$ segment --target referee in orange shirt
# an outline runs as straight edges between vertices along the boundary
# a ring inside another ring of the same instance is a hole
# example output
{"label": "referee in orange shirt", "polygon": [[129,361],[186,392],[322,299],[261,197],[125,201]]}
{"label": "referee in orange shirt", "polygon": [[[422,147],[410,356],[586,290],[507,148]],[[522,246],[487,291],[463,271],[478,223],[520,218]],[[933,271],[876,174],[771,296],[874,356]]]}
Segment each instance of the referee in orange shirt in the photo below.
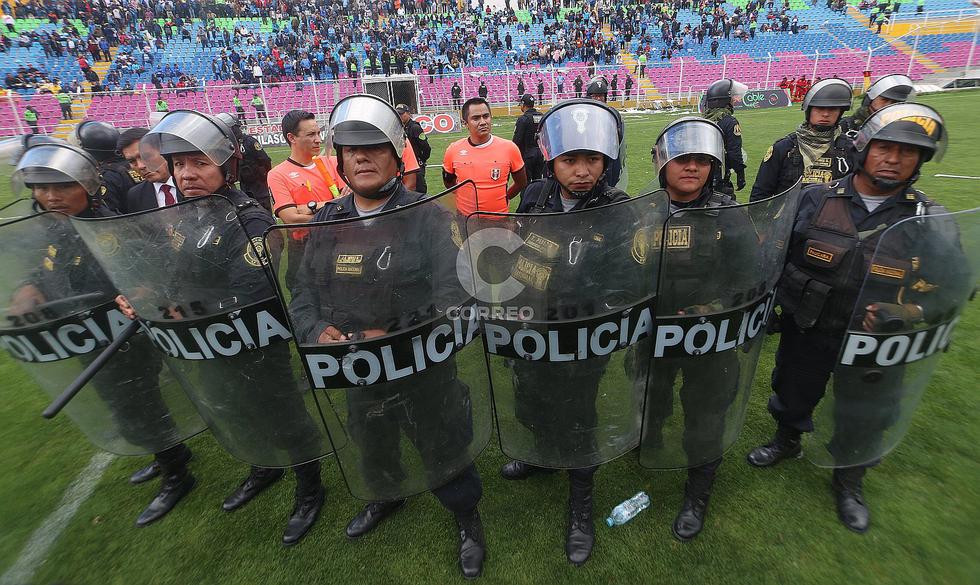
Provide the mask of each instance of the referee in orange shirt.
{"label": "referee in orange shirt", "polygon": [[[312,221],[314,213],[327,201],[339,196],[339,188],[328,169],[316,160],[319,154],[322,140],[319,126],[313,113],[302,110],[290,110],[282,120],[282,132],[290,148],[290,156],[268,172],[268,183],[272,195],[274,214],[286,224],[306,223]],[[290,240],[287,245],[287,251],[291,258],[288,263],[286,282],[292,284],[295,267],[299,266],[296,255],[302,255],[306,235],[304,230],[290,231]]]}
{"label": "referee in orange shirt", "polygon": [[[468,137],[454,142],[447,148],[443,163],[443,178],[445,186],[449,188],[463,181],[472,180],[476,187],[476,201],[461,197],[457,201],[458,211],[465,216],[478,210],[505,213],[509,211],[508,201],[520,193],[528,183],[524,162],[519,149],[512,141],[492,135],[492,117],[489,102],[480,96],[466,100],[462,107],[462,120],[469,133]],[[508,189],[509,178],[514,179]]]}

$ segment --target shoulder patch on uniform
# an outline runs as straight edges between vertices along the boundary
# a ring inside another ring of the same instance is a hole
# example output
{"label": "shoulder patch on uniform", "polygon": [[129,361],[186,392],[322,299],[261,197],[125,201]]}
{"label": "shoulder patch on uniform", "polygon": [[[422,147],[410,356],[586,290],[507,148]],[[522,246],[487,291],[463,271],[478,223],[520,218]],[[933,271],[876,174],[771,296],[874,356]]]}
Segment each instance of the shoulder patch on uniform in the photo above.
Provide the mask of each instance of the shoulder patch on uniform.
{"label": "shoulder patch on uniform", "polygon": [[422,141],[427,141],[427,135],[423,132],[419,134],[418,139]]}
{"label": "shoulder patch on uniform", "polygon": [[118,253],[120,246],[119,240],[115,234],[110,232],[99,233],[96,239],[97,246],[103,255],[111,257]]}
{"label": "shoulder patch on uniform", "polygon": [[737,122],[733,128],[733,134],[736,136],[741,136],[741,130],[740,126]]}
{"label": "shoulder patch on uniform", "polygon": [[255,150],[257,151],[261,151],[263,148],[259,141],[257,139],[253,144]]}
{"label": "shoulder patch on uniform", "polygon": [[107,192],[107,186],[103,184],[103,185],[100,186],[99,195],[100,197],[104,197]]}
{"label": "shoulder patch on uniform", "polygon": [[268,264],[268,258],[265,252],[263,237],[259,236],[255,236],[246,243],[243,257],[248,264],[254,267],[260,267]]}
{"label": "shoulder patch on uniform", "polygon": [[769,160],[772,156],[773,155],[774,147],[772,144],[768,149],[763,159],[763,163]]}

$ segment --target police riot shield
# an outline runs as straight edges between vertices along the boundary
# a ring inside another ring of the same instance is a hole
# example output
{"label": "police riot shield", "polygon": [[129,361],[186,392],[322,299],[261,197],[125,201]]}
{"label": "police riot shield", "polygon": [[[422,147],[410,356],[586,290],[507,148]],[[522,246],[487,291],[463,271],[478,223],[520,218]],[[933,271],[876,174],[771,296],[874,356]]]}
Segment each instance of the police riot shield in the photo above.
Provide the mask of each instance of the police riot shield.
{"label": "police riot shield", "polygon": [[[366,213],[350,195],[338,200],[332,209],[344,219],[270,229],[267,239],[278,232],[289,241],[299,231],[305,249],[302,255],[291,254],[280,268],[280,291],[309,381],[350,493],[358,499],[373,501],[395,500],[442,486],[468,468],[490,440],[492,420],[487,376],[480,344],[477,316],[469,295],[457,276],[458,254],[463,243],[462,220],[456,211],[456,196],[474,198],[472,182],[464,182],[448,192],[414,202],[390,201],[374,213]],[[286,284],[285,272],[295,271],[291,285]]]}
{"label": "police riot shield", "polygon": [[220,444],[234,456],[250,464],[268,467],[293,466],[327,455],[329,446],[320,427],[310,413],[316,413],[290,348],[291,335],[274,290],[260,234],[249,237],[234,204],[221,196],[208,196],[137,214],[94,220],[73,220],[76,228],[116,286],[145,323],[154,344],[186,382],[190,398]]}
{"label": "police riot shield", "polygon": [[856,301],[827,393],[813,415],[814,427],[804,451],[808,459],[818,466],[840,468],[872,464],[895,448],[906,434],[915,411],[939,363],[941,354],[949,350],[954,332],[968,301],[975,293],[980,272],[980,207],[969,211],[913,217],[894,224],[882,233],[873,254],[866,255],[864,282]]}
{"label": "police riot shield", "polygon": [[[0,346],[28,372],[46,394],[56,399],[130,323],[115,306],[116,290],[73,229],[66,215],[43,213],[0,225],[0,267],[4,276],[0,283],[0,306],[4,315],[0,325]],[[118,455],[141,455],[159,452],[203,431],[205,426],[186,397],[177,379],[170,373],[144,333],[133,335],[67,406],[66,413],[95,446]]]}
{"label": "police riot shield", "polygon": [[665,194],[660,193],[577,211],[541,214],[475,213],[467,219],[467,250],[480,309],[501,450],[511,458],[542,467],[573,469],[598,465],[624,454],[638,446],[645,375],[636,366],[635,355],[647,355],[659,255],[647,253],[645,234],[664,220],[667,207]]}
{"label": "police riot shield", "polygon": [[767,324],[775,302],[775,286],[780,276],[800,191],[796,187],[775,197],[745,205],[721,206],[709,201],[708,206],[675,210],[652,238],[650,248],[659,252],[661,260],[652,348],[649,358],[643,428],[639,457],[642,466],[657,469],[691,468],[718,460],[736,439],[742,426]]}
{"label": "police riot shield", "polygon": [[0,224],[6,223],[17,219],[31,215],[37,212],[34,200],[29,198],[20,198],[0,207]]}

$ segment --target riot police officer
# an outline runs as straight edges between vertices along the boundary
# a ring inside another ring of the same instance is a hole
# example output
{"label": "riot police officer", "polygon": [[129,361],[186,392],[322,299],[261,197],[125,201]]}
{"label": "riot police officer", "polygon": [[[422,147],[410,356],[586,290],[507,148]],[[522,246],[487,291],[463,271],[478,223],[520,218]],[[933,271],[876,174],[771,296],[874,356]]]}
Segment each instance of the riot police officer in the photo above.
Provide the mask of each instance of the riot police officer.
{"label": "riot police officer", "polygon": [[801,107],[805,114],[805,120],[794,132],[775,142],[764,155],[750,197],[751,201],[767,198],[785,191],[801,179],[804,185],[828,182],[841,177],[851,171],[847,156],[850,142],[840,129],[841,116],[851,107],[852,88],[845,80],[830,77],[817,83],[806,93]]}
{"label": "riot police officer", "polygon": [[[693,465],[689,469],[682,506],[672,525],[672,534],[684,543],[697,536],[703,528],[712,487],[722,460],[726,415],[738,392],[740,374],[739,349],[733,348],[714,355],[709,368],[705,363],[681,357],[652,360],[648,385],[643,443],[650,448],[660,448],[663,443],[663,427],[673,411],[675,381],[679,375],[684,378],[678,394],[684,410],[683,448]],[[667,271],[669,278],[661,278],[658,301],[658,315],[705,315],[722,311],[722,298],[705,305],[698,290],[707,282],[725,282],[729,291],[745,291],[751,288],[758,270],[746,267],[758,266],[758,240],[747,215],[735,213],[716,213],[703,215],[685,225],[684,214],[672,216],[661,238],[669,242],[664,248],[661,270]],[[704,208],[720,208],[736,203],[730,196],[715,189],[714,178],[724,175],[725,144],[721,129],[713,122],[698,117],[682,117],[669,124],[658,137],[652,152],[659,183],[669,196],[669,211]]]}
{"label": "riot police officer", "polygon": [[[945,210],[912,186],[925,162],[940,159],[948,142],[943,118],[932,108],[919,104],[895,104],[873,112],[858,132],[852,147],[856,170],[832,183],[810,186],[802,194],[777,298],[783,309],[782,326],[768,407],[778,426],[773,439],[748,453],[749,464],[764,468],[801,455],[801,433],[814,431],[814,409],[824,396],[832,371],[834,375],[833,435],[826,448],[836,460],[853,447],[855,440],[879,442],[902,406],[902,396],[889,388],[902,376],[903,367],[877,369],[872,379],[864,380],[835,369],[846,329],[880,333],[894,327],[903,330],[917,323],[932,324],[942,319],[944,299],[957,294],[955,289],[973,286],[969,279],[957,284],[936,279],[952,267],[968,267],[953,229],[923,226],[918,234],[884,240],[885,228],[908,218],[940,214]],[[869,527],[869,512],[864,499],[862,479],[871,463],[859,465],[835,465],[832,484],[839,519],[850,530],[863,534]],[[874,389],[864,385],[877,379]],[[859,429],[850,428],[859,420]]]}
{"label": "riot police officer", "polygon": [[[384,231],[373,237],[372,230],[388,230],[391,223],[360,223],[356,228],[312,230],[289,307],[298,343],[331,343],[374,338],[397,332],[418,319],[428,319],[433,288],[460,286],[454,272],[457,247],[450,238],[450,229],[435,229],[440,222],[438,213],[449,214],[435,203],[418,220],[399,224],[395,235]],[[443,368],[430,368],[406,378],[353,389],[346,394],[348,432],[359,448],[358,480],[371,493],[391,493],[410,473],[401,457],[399,443],[402,431],[419,452],[425,476],[436,475],[443,462],[456,459],[472,439],[469,390],[458,378],[454,361]],[[338,171],[353,192],[327,202],[315,215],[314,222],[373,216],[421,201],[423,194],[407,190],[400,181],[403,169],[400,154],[405,145],[405,132],[397,113],[390,105],[375,96],[355,95],[339,102],[331,114],[330,133],[336,150]],[[482,572],[486,546],[478,506],[483,487],[476,467],[471,463],[431,492],[454,514],[459,532],[459,566],[465,578],[477,578]],[[345,531],[349,538],[360,538],[405,504],[404,498],[369,502],[350,522]],[[404,243],[403,250],[387,244],[395,238]]]}
{"label": "riot police officer", "polygon": [[[727,170],[726,177],[716,176],[713,181],[716,190],[726,193],[734,199],[736,190],[740,191],[746,186],[745,167],[742,150],[742,131],[737,119],[733,116],[734,108],[734,98],[745,93],[748,87],[731,79],[722,79],[713,83],[706,92],[705,99],[703,117],[716,123],[721,130],[725,141],[725,162],[724,166]],[[733,171],[736,176],[736,183],[733,187],[730,175]]]}
{"label": "riot police officer", "polygon": [[[600,207],[629,199],[627,193],[606,184],[607,172],[618,157],[622,129],[615,109],[593,100],[578,98],[562,102],[541,118],[537,143],[546,165],[546,179],[532,182],[523,190],[517,213],[559,213]],[[515,304],[532,303],[544,294],[545,305],[535,308],[549,314],[584,316],[602,311],[581,305],[579,298],[598,298],[609,292],[596,284],[584,284],[579,275],[601,271],[622,277],[637,272],[630,254],[617,254],[616,236],[595,225],[592,214],[569,216],[581,218],[580,226],[571,221],[558,225],[540,222],[526,228],[534,231],[523,235],[528,241],[551,242],[544,247],[575,250],[573,241],[586,242],[581,253],[563,263],[564,254],[552,255],[540,246],[525,246],[517,263],[523,266],[539,266],[549,274],[544,292],[532,273],[515,266],[513,277],[524,284],[529,292],[515,300]],[[572,453],[596,453],[596,437],[582,429],[595,429],[597,418],[596,397],[609,360],[608,356],[572,363],[512,361],[516,419],[533,432],[540,451],[551,451],[540,444],[557,438],[538,436],[546,433],[572,435],[558,440],[571,442],[563,450]],[[565,550],[568,561],[580,567],[591,555],[595,538],[593,518],[593,478],[598,466],[568,469],[569,482],[568,519]],[[501,475],[507,480],[522,480],[547,469],[514,459],[501,467]],[[618,208],[611,208],[609,225],[620,227],[624,238],[634,237],[627,216],[619,217]],[[568,391],[573,386],[576,390],[573,401]],[[549,224],[560,231],[549,230]]]}
{"label": "riot police officer", "polygon": [[[166,160],[177,186],[186,200],[220,194],[234,205],[241,223],[225,221],[220,227],[208,231],[195,254],[175,256],[185,261],[178,269],[187,276],[174,280],[172,290],[162,292],[162,298],[194,307],[196,301],[205,315],[274,298],[275,292],[265,266],[275,260],[276,250],[263,250],[262,233],[275,222],[269,212],[234,186],[244,157],[234,131],[220,120],[199,112],[178,109],[164,117],[143,140],[156,136],[160,142],[155,147]],[[231,441],[246,441],[261,437],[279,450],[292,454],[289,459],[309,461],[292,467],[296,475],[295,504],[283,533],[282,544],[289,547],[299,542],[315,523],[326,496],[320,480],[320,462],[309,455],[318,452],[319,429],[308,415],[290,365],[289,344],[278,343],[210,361],[201,384],[232,404],[208,415],[213,418],[225,416],[236,420],[222,420],[224,437]],[[252,465],[249,475],[221,505],[226,512],[237,510],[284,476],[285,469]],[[189,238],[181,232],[198,223],[198,207],[177,206],[180,221],[169,227],[171,247],[180,250]],[[228,291],[233,296],[213,303],[188,297],[190,290]],[[260,396],[239,396],[242,392],[276,395],[274,412]],[[124,299],[122,305],[131,316],[136,314]],[[249,380],[249,387],[241,387],[244,378]],[[258,360],[252,356],[261,351]]]}
{"label": "riot police officer", "polygon": [[[163,360],[144,335],[130,337],[128,349],[115,354],[92,381],[95,391],[108,408],[122,438],[149,451],[162,443],[173,445],[155,453],[155,462],[163,476],[159,492],[136,520],[137,526],[144,526],[163,517],[192,489],[196,480],[186,467],[192,453],[180,440],[175,420],[160,394],[159,379]],[[31,189],[33,198],[41,209],[84,218],[106,217],[116,215],[99,200],[101,182],[97,160],[86,152],[68,144],[51,142],[32,147],[20,159],[14,177],[15,181]],[[35,280],[19,287],[11,303],[27,312],[49,300],[88,294],[101,289],[110,300],[115,295],[109,280],[87,248],[74,232],[53,229],[41,237],[48,237],[46,257],[40,260]]]}
{"label": "riot police officer", "polygon": [[543,115],[535,109],[535,98],[529,94],[525,94],[521,97],[520,104],[522,114],[516,122],[513,141],[519,148],[527,170],[528,181],[533,181],[542,177],[544,161],[537,142],[537,131]]}
{"label": "riot police officer", "polygon": [[405,128],[407,138],[411,145],[415,153],[420,169],[416,176],[416,180],[415,191],[423,194],[427,193],[427,185],[425,176],[427,161],[431,154],[431,146],[421,125],[412,118],[412,112],[410,107],[405,104],[400,104],[395,108]]}
{"label": "riot police officer", "polygon": [[89,120],[81,123],[76,130],[76,137],[79,146],[98,161],[102,185],[97,196],[109,209],[122,213],[129,213],[126,203],[126,196],[130,188],[143,180],[139,173],[130,168],[128,163],[118,152],[119,131],[109,123]]}
{"label": "riot police officer", "polygon": [[890,74],[880,78],[873,83],[863,97],[861,106],[856,110],[852,116],[846,117],[841,121],[842,130],[852,139],[856,136],[857,132],[869,116],[884,107],[891,104],[910,101],[915,95],[914,84],[908,76],[900,74]]}
{"label": "riot police officer", "polygon": [[233,114],[222,112],[214,116],[232,129],[239,142],[242,155],[242,160],[239,172],[239,185],[242,192],[259,202],[261,206],[272,213],[271,192],[268,183],[267,176],[272,167],[272,162],[270,157],[256,138],[243,131],[239,117]]}

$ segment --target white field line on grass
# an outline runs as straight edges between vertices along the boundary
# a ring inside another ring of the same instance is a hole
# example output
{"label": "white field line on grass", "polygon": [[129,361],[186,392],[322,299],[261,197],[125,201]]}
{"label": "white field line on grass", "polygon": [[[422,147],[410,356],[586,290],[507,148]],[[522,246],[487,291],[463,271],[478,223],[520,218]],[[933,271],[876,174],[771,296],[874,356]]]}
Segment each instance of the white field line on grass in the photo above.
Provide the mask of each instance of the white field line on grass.
{"label": "white field line on grass", "polygon": [[57,509],[46,518],[39,528],[35,530],[15,562],[0,578],[0,585],[24,585],[30,581],[38,567],[45,561],[49,550],[75,514],[83,502],[90,497],[109,464],[114,460],[115,456],[104,452],[99,452],[92,457],[88,464],[66,491]]}

